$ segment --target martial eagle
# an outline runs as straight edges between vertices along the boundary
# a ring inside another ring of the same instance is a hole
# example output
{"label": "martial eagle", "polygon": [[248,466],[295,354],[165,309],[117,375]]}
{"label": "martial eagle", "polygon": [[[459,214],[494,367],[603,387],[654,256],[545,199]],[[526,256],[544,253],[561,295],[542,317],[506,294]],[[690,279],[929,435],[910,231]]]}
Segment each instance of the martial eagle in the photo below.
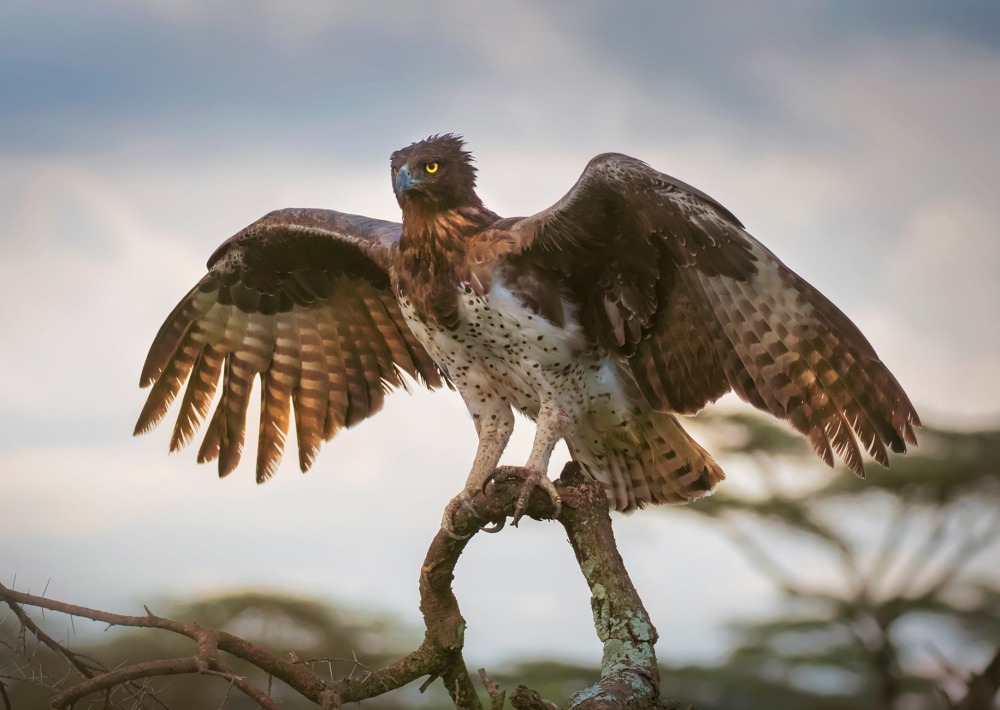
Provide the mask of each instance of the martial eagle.
{"label": "martial eagle", "polygon": [[480,440],[465,488],[444,511],[446,529],[457,506],[467,504],[495,470],[513,429],[515,410],[537,422],[517,517],[533,487],[541,487],[559,506],[559,495],[546,473],[554,445],[563,438],[573,458],[605,486],[610,506],[624,512],[649,503],[681,503],[710,493],[725,475],[709,453],[686,433],[674,414],[692,414],[729,391],[794,426],[829,466],[837,453],[852,470],[863,476],[862,448],[881,465],[916,441],[917,414],[901,387],[853,322],[751,236],[733,214],[705,193],[626,155],[609,153],[592,158],[571,190],[555,205],[529,218],[503,218],[486,208],[475,190],[476,167],[460,136],[432,136],[391,154],[393,191],[402,210],[402,224],[320,209],[285,209],[271,212],[222,244],[208,260],[208,272],[171,313],[154,340],[141,375],[141,386],[153,386],[135,429],[143,433],[158,424],[187,380],[170,446],[173,451],[189,442],[209,410],[221,375],[222,390],[198,455],[199,462],[218,459],[219,475],[231,473],[240,459],[252,382],[259,375],[262,398],[256,472],[262,482],[277,469],[293,409],[300,468],[309,469],[323,441],[381,410],[386,391],[404,385],[403,373],[433,389],[449,382],[463,396]]}

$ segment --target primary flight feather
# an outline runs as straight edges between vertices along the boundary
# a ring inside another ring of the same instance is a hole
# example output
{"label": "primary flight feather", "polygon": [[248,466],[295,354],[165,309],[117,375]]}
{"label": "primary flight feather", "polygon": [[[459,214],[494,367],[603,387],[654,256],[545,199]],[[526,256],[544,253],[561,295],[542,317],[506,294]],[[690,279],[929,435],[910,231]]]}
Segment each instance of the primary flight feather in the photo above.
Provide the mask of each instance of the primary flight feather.
{"label": "primary flight feather", "polygon": [[538,422],[518,512],[534,487],[542,487],[558,506],[558,493],[545,474],[554,445],[564,438],[573,457],[605,486],[611,506],[626,511],[647,503],[683,502],[710,493],[724,475],[712,457],[683,430],[674,413],[693,413],[728,391],[790,423],[831,466],[836,455],[862,476],[864,451],[882,465],[915,441],[919,418],[902,389],[852,321],[749,234],[737,218],[707,194],[623,154],[603,154],[591,160],[571,190],[552,207],[528,218],[502,218],[485,207],[475,191],[475,166],[460,137],[448,134],[426,139],[391,154],[392,185],[402,212],[402,224],[318,209],[285,209],[270,213],[226,241],[209,259],[209,272],[175,308],[157,334],[143,369],[141,385],[153,385],[135,432],[155,427],[187,381],[171,443],[172,451],[188,443],[207,414],[221,377],[222,389],[199,453],[199,461],[218,459],[220,476],[232,471],[240,459],[252,382],[261,378],[261,411],[256,476],[265,481],[277,468],[293,414],[301,469],[310,467],[323,440],[379,411],[387,390],[403,385],[402,372],[434,389],[448,381],[459,391],[474,421],[480,444],[464,489],[445,510],[445,527],[458,505],[466,505],[496,467],[513,429],[515,409]]}

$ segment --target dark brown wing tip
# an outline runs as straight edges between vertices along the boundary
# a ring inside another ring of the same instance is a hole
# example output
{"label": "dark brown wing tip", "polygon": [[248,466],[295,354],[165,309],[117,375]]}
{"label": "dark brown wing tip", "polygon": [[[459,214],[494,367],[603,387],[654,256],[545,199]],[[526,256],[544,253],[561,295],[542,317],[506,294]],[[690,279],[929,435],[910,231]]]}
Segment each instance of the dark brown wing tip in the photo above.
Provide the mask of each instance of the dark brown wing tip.
{"label": "dark brown wing tip", "polygon": [[280,464],[281,457],[280,456],[270,459],[264,462],[258,462],[256,469],[256,483],[260,485],[265,483],[271,479],[277,471]]}
{"label": "dark brown wing tip", "polygon": [[219,478],[224,478],[231,474],[238,466],[242,452],[237,452],[227,451],[225,454],[220,456],[218,460],[218,474]]}
{"label": "dark brown wing tip", "polygon": [[154,428],[157,422],[149,420],[145,415],[145,410],[140,415],[134,427],[132,435],[135,437],[146,434]]}
{"label": "dark brown wing tip", "polygon": [[133,437],[148,433],[156,427],[165,417],[173,400],[173,396],[169,396],[169,391],[164,397],[162,392],[154,389],[147,398],[134,426]]}

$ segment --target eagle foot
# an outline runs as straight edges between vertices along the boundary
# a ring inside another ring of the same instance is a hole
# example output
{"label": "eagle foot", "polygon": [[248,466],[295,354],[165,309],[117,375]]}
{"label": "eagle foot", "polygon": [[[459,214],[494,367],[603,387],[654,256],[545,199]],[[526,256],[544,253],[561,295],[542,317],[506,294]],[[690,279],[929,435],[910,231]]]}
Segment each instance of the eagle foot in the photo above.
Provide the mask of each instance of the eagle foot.
{"label": "eagle foot", "polygon": [[524,467],[502,466],[494,470],[485,480],[482,487],[484,494],[489,483],[502,480],[524,480],[517,501],[512,521],[512,526],[516,527],[523,516],[532,493],[538,487],[549,496],[553,506],[552,518],[557,518],[561,511],[561,497],[555,485],[544,471]]}

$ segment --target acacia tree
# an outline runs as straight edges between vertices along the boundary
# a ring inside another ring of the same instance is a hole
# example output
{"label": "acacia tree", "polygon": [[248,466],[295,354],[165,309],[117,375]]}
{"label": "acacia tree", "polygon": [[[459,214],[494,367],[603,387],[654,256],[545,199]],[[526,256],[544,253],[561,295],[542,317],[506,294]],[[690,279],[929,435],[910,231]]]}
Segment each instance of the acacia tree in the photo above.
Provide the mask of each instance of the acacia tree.
{"label": "acacia tree", "polygon": [[[782,699],[781,707],[815,707],[818,695],[803,690],[811,685],[833,686],[825,694],[825,707],[888,708],[990,707],[1000,681],[1000,636],[1000,582],[976,562],[1000,555],[1000,431],[962,432],[924,428],[919,449],[892,461],[892,469],[873,471],[866,480],[817,468],[805,443],[780,426],[755,415],[716,416],[712,429],[725,431],[728,454],[740,457],[757,472],[758,493],[736,495],[727,488],[687,511],[707,517],[727,533],[762,574],[771,580],[781,595],[781,613],[769,619],[744,622],[735,627],[737,643],[728,661],[725,686],[741,698]],[[913,649],[907,632],[917,625],[933,628],[937,640]],[[979,674],[968,674],[969,658],[992,657]],[[808,543],[808,552],[790,552],[786,540]],[[807,555],[810,562],[825,561],[824,566],[795,564]],[[965,651],[959,658],[949,658],[948,646]]]}

